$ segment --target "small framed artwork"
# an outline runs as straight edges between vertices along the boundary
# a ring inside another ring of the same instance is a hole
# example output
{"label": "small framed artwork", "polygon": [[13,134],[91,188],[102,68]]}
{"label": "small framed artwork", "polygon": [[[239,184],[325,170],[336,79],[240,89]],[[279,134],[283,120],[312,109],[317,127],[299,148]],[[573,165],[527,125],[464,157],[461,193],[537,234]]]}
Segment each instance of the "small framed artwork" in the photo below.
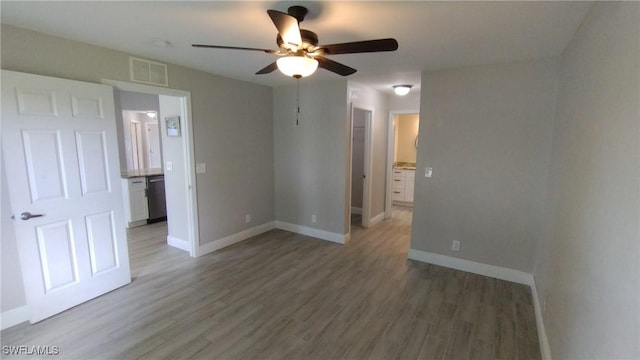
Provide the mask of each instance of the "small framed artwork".
{"label": "small framed artwork", "polygon": [[175,116],[173,117],[169,117],[165,118],[167,135],[168,136],[178,137],[181,136],[180,125],[180,118],[179,116]]}

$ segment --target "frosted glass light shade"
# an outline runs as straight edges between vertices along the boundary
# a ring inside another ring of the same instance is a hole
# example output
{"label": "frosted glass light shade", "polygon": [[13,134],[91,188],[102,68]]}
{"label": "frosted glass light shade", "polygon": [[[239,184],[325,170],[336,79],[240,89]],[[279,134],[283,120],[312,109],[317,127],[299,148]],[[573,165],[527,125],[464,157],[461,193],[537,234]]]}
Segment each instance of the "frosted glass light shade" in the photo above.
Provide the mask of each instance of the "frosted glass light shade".
{"label": "frosted glass light shade", "polygon": [[306,77],[314,73],[318,66],[318,61],[312,58],[304,56],[285,56],[280,58],[276,61],[279,70],[284,74],[288,76],[295,77]]}
{"label": "frosted glass light shade", "polygon": [[412,87],[411,85],[394,85],[393,88],[396,95],[402,96],[407,95],[410,91]]}

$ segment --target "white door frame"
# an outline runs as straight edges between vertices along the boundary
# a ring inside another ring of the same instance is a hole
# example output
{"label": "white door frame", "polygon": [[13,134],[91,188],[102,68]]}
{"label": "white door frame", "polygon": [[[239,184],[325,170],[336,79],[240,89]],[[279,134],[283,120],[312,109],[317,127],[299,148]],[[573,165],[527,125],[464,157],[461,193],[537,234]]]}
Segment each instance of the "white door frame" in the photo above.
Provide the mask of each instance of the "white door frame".
{"label": "white door frame", "polygon": [[415,109],[411,109],[407,110],[394,110],[389,112],[388,123],[387,153],[386,170],[387,168],[386,175],[385,202],[385,219],[388,219],[392,217],[392,207],[393,175],[394,152],[395,138],[394,118],[398,115],[411,114],[420,114],[420,111]]}
{"label": "white door frame", "polygon": [[[155,121],[144,121],[145,147],[145,163],[147,168],[155,168],[151,166],[152,143],[152,139],[157,139],[159,148],[160,165],[162,165],[162,145],[160,139],[161,136],[160,131],[161,125],[160,127],[159,119],[156,117]],[[152,126],[156,126],[156,130],[153,134],[149,127]],[[148,158],[148,162],[146,161]]]}
{"label": "white door frame", "polygon": [[184,139],[183,154],[185,165],[187,188],[183,190],[186,192],[187,206],[188,213],[187,218],[191,220],[187,225],[190,245],[190,256],[195,257],[199,256],[199,227],[197,207],[197,196],[195,186],[196,182],[194,140],[192,119],[191,98],[191,93],[187,91],[175,89],[139,84],[128,82],[103,79],[101,83],[113,86],[120,90],[156,95],[163,95],[184,98],[185,110],[184,119],[181,119],[187,132],[183,135]]}
{"label": "white door frame", "polygon": [[362,220],[362,226],[366,228],[370,226],[371,177],[372,159],[372,121],[374,117],[375,108],[357,103],[351,103],[350,123],[349,156],[350,162],[348,188],[348,207],[349,211],[347,215],[349,227],[349,235],[351,231],[351,206],[353,157],[353,131],[355,110],[358,109],[369,112],[369,116],[365,119],[364,160],[364,173],[365,177],[363,185]]}
{"label": "white door frame", "polygon": [[[143,148],[144,144],[142,133],[142,129],[141,122],[136,119],[129,119],[130,134],[130,138],[132,151],[132,167],[136,169],[141,169],[145,168],[145,163],[144,152]],[[132,133],[131,130],[135,127],[136,129],[136,134]],[[134,137],[135,139],[135,145],[134,142]]]}

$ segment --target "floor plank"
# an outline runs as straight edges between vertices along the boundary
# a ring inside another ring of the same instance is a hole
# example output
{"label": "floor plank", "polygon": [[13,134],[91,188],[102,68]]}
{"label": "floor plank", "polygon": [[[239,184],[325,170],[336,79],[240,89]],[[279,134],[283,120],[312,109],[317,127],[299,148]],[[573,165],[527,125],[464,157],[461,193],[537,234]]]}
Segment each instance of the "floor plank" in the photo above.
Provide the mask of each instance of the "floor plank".
{"label": "floor plank", "polygon": [[166,222],[128,230],[133,282],[128,285],[34,325],[22,324],[0,332],[2,345],[59,346],[62,358],[93,359],[212,359],[541,359],[530,290],[525,286],[418,262],[407,260],[412,213],[410,208],[395,206],[393,217],[368,230],[359,226],[360,219],[355,216],[350,242],[341,245],[279,230],[274,230],[193,260],[183,251],[166,246]]}

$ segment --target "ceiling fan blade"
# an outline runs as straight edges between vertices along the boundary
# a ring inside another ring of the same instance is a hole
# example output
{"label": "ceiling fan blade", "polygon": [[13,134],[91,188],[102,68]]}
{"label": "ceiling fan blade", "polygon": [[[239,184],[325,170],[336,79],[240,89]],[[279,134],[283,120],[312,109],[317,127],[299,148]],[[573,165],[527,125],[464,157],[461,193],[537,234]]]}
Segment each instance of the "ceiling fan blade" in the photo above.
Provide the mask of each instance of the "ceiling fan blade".
{"label": "ceiling fan blade", "polygon": [[257,75],[267,74],[272,72],[276,70],[277,68],[277,64],[278,63],[274,62],[269,65],[258,71],[256,74]]}
{"label": "ceiling fan blade", "polygon": [[318,66],[325,69],[343,76],[347,76],[352,74],[356,72],[357,70],[342,64],[329,59],[322,56],[317,56],[313,57],[318,61]]}
{"label": "ceiling fan blade", "polygon": [[326,45],[322,45],[318,47],[317,51],[323,54],[330,55],[345,54],[356,53],[377,52],[394,51],[398,49],[398,42],[392,38],[385,38],[387,39],[382,39],[363,41],[336,44]]}
{"label": "ceiling fan blade", "polygon": [[193,43],[192,47],[205,48],[223,49],[238,50],[260,51],[271,54],[277,54],[278,52],[279,51],[267,49],[254,48],[244,47],[222,46],[216,45],[194,44]]}
{"label": "ceiling fan blade", "polygon": [[297,48],[302,45],[302,40],[300,31],[297,19],[289,14],[274,10],[268,10],[267,12],[276,27],[278,31],[280,36],[288,48],[293,47]]}

